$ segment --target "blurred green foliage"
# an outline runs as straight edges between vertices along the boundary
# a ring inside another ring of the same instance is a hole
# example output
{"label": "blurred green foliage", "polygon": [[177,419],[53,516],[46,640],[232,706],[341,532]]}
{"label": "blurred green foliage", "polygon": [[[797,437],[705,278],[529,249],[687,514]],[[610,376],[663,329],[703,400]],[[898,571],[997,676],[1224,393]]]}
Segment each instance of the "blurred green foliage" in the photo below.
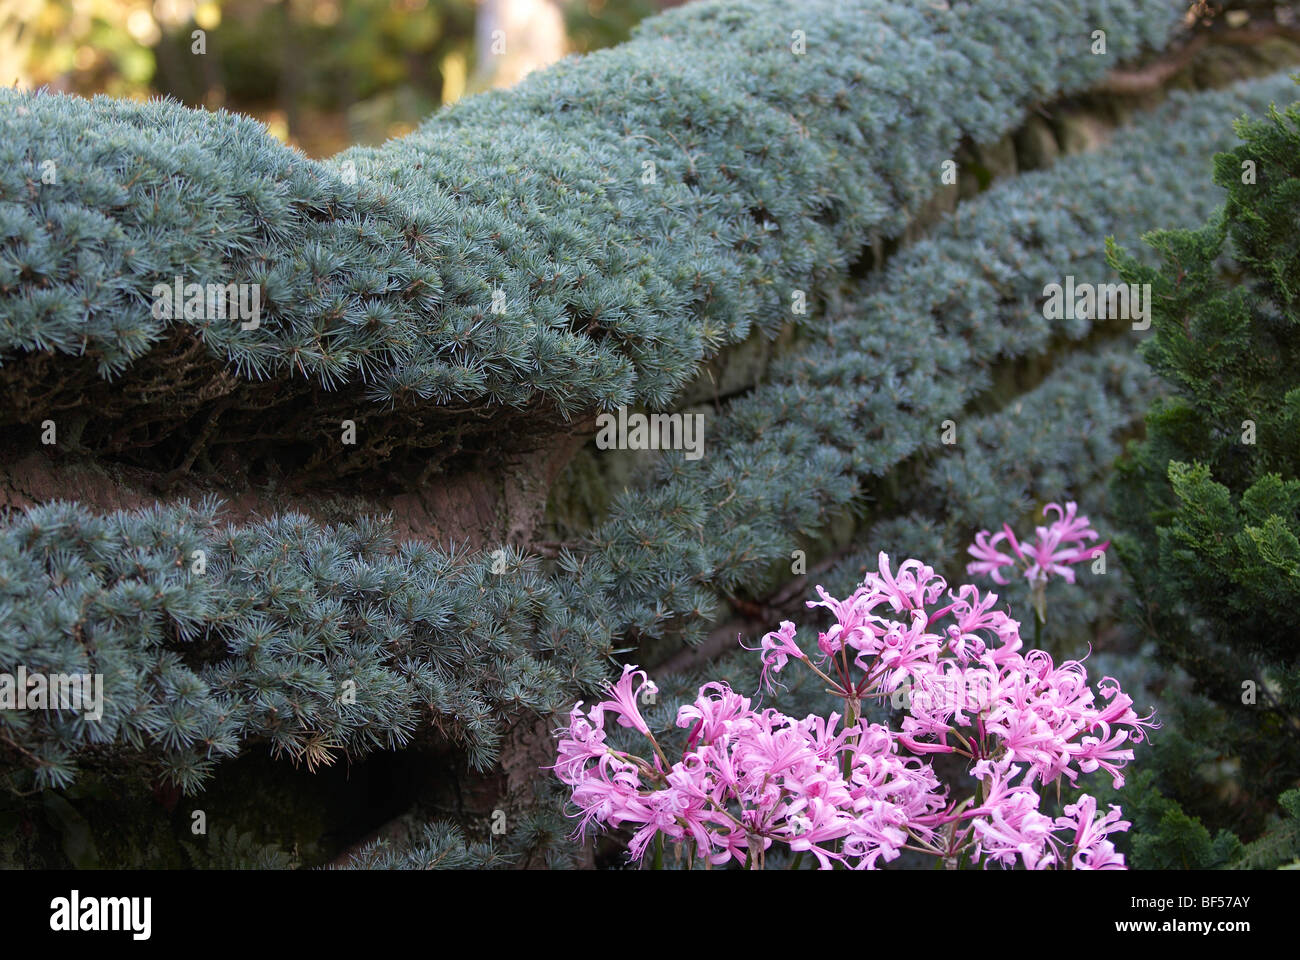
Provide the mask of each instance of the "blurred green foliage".
{"label": "blurred green foliage", "polygon": [[[137,98],[165,94],[192,106],[225,107],[262,118],[274,134],[317,156],[327,156],[354,142],[375,142],[404,133],[441,104],[461,97],[475,62],[476,0],[0,0],[0,83],[48,87],[89,96],[98,93]],[[583,52],[621,42],[639,20],[667,4],[653,0],[557,0],[564,14],[568,52]]]}

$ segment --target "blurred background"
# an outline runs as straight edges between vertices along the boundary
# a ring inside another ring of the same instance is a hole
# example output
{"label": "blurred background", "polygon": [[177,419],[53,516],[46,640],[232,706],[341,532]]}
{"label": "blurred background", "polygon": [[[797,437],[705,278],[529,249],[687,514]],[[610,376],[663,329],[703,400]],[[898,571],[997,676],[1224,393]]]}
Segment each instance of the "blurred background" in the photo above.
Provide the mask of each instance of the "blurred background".
{"label": "blurred background", "polygon": [[165,94],[194,107],[225,108],[259,117],[274,135],[315,157],[326,157],[353,143],[377,143],[405,133],[439,106],[478,90],[511,85],[528,72],[563,57],[622,42],[640,19],[683,0],[0,0],[0,82],[25,88],[44,87],[89,96],[99,93],[136,99]]}

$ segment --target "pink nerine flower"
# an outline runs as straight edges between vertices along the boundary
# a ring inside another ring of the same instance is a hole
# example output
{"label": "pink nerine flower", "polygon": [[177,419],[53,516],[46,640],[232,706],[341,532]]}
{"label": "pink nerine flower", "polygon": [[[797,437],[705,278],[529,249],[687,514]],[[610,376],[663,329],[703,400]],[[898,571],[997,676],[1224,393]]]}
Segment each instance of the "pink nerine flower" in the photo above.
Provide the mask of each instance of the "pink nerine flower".
{"label": "pink nerine flower", "polygon": [[973,775],[985,783],[986,800],[974,812],[975,856],[988,855],[986,863],[995,862],[1005,866],[1014,866],[1018,858],[1027,870],[1046,869],[1054,864],[1056,857],[1048,850],[1054,821],[1039,811],[1040,797],[1028,784],[1011,785],[1020,770],[1007,758],[995,763],[985,760],[979,761],[973,768]]}
{"label": "pink nerine flower", "polygon": [[868,572],[863,584],[865,589],[888,600],[894,613],[920,609],[936,602],[946,588],[946,584],[942,577],[937,576],[934,569],[914,559],[903,561],[896,576],[891,574],[888,555],[882,551],[878,556],[879,569],[877,573]]}
{"label": "pink nerine flower", "polygon": [[829,630],[819,635],[819,648],[824,655],[835,655],[846,645],[856,648],[874,634],[871,628],[871,607],[883,601],[883,598],[873,597],[862,586],[847,600],[840,601],[829,596],[822,586],[818,585],[815,590],[823,598],[819,601],[808,601],[806,605],[811,608],[826,607],[835,617],[836,621]]}
{"label": "pink nerine flower", "polygon": [[1053,503],[1044,508],[1044,517],[1053,509],[1059,518],[1048,527],[1036,526],[1037,544],[1028,549],[1032,562],[1025,575],[1030,579],[1047,579],[1053,575],[1060,576],[1068,582],[1074,583],[1074,574],[1069,565],[1093,559],[1109,545],[1109,541],[1089,547],[1085,547],[1085,541],[1099,539],[1099,534],[1091,528],[1088,519],[1077,515],[1077,503],[1068,502],[1063,510],[1060,505]]}
{"label": "pink nerine flower", "polygon": [[580,812],[579,832],[592,820],[613,827],[631,823],[637,827],[627,849],[634,861],[642,858],[656,832],[676,842],[690,842],[697,856],[715,863],[759,857],[777,841],[796,852],[810,852],[824,869],[838,862],[861,868],[898,858],[911,824],[915,834],[930,837],[932,829],[918,822],[945,805],[933,772],[916,758],[898,756],[896,739],[883,725],[838,727],[839,716],[796,720],[771,709],[758,711],[723,683],[705,684],[695,702],[679,709],[678,726],[694,731],[683,759],[666,770],[610,750],[591,720],[612,708],[607,701],[585,716],[575,707],[560,745],[556,774],[573,788],[572,797]]}
{"label": "pink nerine flower", "polygon": [[[1004,525],[1004,529],[990,537],[989,531],[983,530],[976,534],[975,542],[968,548],[968,552],[977,558],[975,562],[967,563],[967,573],[971,575],[988,575],[998,584],[1005,585],[1009,582],[1001,572],[1001,567],[1014,567],[1018,557],[1023,559],[1013,532]],[[1012,545],[1014,556],[996,548],[1000,541],[1006,541]]]}
{"label": "pink nerine flower", "polygon": [[761,645],[763,668],[761,682],[771,690],[768,672],[778,673],[787,665],[789,658],[804,659],[804,655],[794,640],[797,628],[792,621],[782,621],[778,631],[770,632],[762,638]]}
{"label": "pink nerine flower", "polygon": [[1073,850],[1071,861],[1074,869],[1125,869],[1124,856],[1116,852],[1113,844],[1107,838],[1109,833],[1127,831],[1131,825],[1128,821],[1121,820],[1121,811],[1119,805],[1111,804],[1109,813],[1096,817],[1097,801],[1092,796],[1085,794],[1079,798],[1078,802],[1064,807],[1065,817],[1056,818],[1056,829],[1074,830],[1074,835],[1069,844]]}
{"label": "pink nerine flower", "polygon": [[[795,644],[796,625],[788,620],[761,639],[763,680],[797,660],[844,702],[843,711],[797,719],[770,707],[760,710],[723,682],[705,683],[677,713],[679,760],[670,760],[638,710],[639,696],[654,686],[643,671],[628,665],[603,700],[586,712],[577,703],[561,733],[554,773],[570,787],[580,835],[588,825],[627,829],[629,856],[640,861],[655,841],[676,843],[678,851],[717,865],[733,860],[761,868],[773,848],[814,858],[819,866],[871,869],[901,857],[904,850],[937,856],[950,866],[969,858],[984,866],[1093,869],[1125,866],[1108,835],[1129,828],[1117,808],[1098,816],[1096,799],[1083,795],[1055,819],[1044,810],[1047,788],[1097,770],[1108,771],[1115,787],[1154,720],[1140,716],[1112,677],[1093,687],[1082,659],[1056,663],[1044,650],[1024,650],[1017,621],[994,607],[998,598],[968,584],[951,591],[931,567],[909,559],[894,570],[882,552],[878,568],[844,601],[821,589],[809,606],[827,609],[837,622],[820,634],[820,667]],[[1086,539],[1072,505],[1059,511],[1062,536],[1039,529],[1039,546],[1026,550],[1006,531],[1013,552],[1048,570],[1062,561],[1065,540]],[[640,756],[610,747],[605,720],[610,714],[645,737],[653,751]],[[904,709],[900,731],[862,718],[871,700]],[[973,784],[975,793],[952,798],[930,762],[933,754],[946,754],[945,775]]]}
{"label": "pink nerine flower", "polygon": [[[1045,582],[1055,575],[1073,584],[1075,577],[1071,565],[1092,559],[1109,547],[1109,541],[1098,544],[1087,545],[1088,541],[1097,541],[1100,535],[1091,527],[1086,516],[1077,515],[1077,503],[1070,501],[1063,507],[1056,503],[1048,504],[1043,510],[1044,517],[1054,510],[1058,518],[1047,526],[1036,526],[1036,542],[1020,542],[1008,525],[1004,524],[1002,530],[992,536],[988,530],[979,531],[967,552],[977,559],[967,564],[967,573],[973,575],[988,575],[998,584],[1007,584],[1002,568],[1013,568],[1019,563],[1023,568],[1023,574],[1028,580]],[[1005,542],[1011,551],[1000,550],[998,545]]]}
{"label": "pink nerine flower", "polygon": [[998,594],[986,593],[982,599],[976,587],[968,584],[961,586],[956,593],[949,592],[952,603],[930,617],[936,621],[950,612],[954,623],[946,627],[945,633],[949,639],[947,647],[962,664],[982,658],[989,648],[980,633],[991,634],[999,641],[999,646],[991,651],[994,662],[1001,662],[1018,651],[1022,644],[1019,634],[1019,623],[1003,612],[992,609],[998,598]]}
{"label": "pink nerine flower", "polygon": [[[648,725],[640,713],[637,702],[643,690],[647,690],[652,693],[657,692],[657,687],[644,671],[638,670],[633,665],[626,665],[620,680],[609,686],[609,692],[612,698],[599,704],[598,709],[608,710],[616,714],[621,725],[635,728],[638,732],[648,736],[650,732]],[[633,682],[639,676],[642,682],[633,688]]]}

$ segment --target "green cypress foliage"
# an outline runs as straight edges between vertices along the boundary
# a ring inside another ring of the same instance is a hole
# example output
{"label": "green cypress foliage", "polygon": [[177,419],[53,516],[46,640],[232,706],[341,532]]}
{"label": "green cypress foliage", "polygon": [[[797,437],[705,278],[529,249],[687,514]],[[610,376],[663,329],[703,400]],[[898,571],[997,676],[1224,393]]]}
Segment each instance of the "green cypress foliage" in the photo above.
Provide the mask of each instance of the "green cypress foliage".
{"label": "green cypress foliage", "polygon": [[1292,733],[1300,719],[1300,664],[1291,613],[1300,597],[1300,336],[1297,308],[1300,280],[1296,225],[1300,210],[1300,108],[1257,110],[1236,125],[1242,143],[1215,158],[1214,181],[1228,192],[1223,210],[1197,229],[1156,231],[1146,239],[1162,260],[1158,267],[1144,267],[1116,250],[1115,259],[1130,282],[1151,283],[1157,308],[1143,354],[1169,389],[1147,416],[1147,440],[1133,448],[1115,481],[1127,537],[1120,545],[1136,589],[1139,622],[1158,643],[1162,657],[1189,673],[1195,692],[1216,707],[1182,732],[1209,755],[1233,756],[1235,795],[1227,803],[1208,781],[1188,783],[1173,796],[1209,822],[1253,832],[1300,769],[1300,746]]}
{"label": "green cypress foliage", "polygon": [[1240,857],[1233,864],[1236,869],[1267,869],[1281,867],[1289,869],[1300,869],[1300,790],[1292,789],[1283,793],[1278,800],[1280,820],[1261,837],[1247,846]]}
{"label": "green cypress foliage", "polygon": [[1238,838],[1223,828],[1213,837],[1201,822],[1185,813],[1180,805],[1164,796],[1157,787],[1150,771],[1142,769],[1124,791],[1124,809],[1132,821],[1131,864],[1134,869],[1220,869],[1240,860],[1245,852]]}

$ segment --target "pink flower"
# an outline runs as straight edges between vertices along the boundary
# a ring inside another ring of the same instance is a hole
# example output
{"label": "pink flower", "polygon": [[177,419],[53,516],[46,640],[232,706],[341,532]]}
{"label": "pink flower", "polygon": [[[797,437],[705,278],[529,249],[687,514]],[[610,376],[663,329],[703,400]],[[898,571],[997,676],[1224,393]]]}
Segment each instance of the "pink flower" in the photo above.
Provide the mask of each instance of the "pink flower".
{"label": "pink flower", "polygon": [[[1044,650],[1022,650],[1019,622],[995,607],[997,596],[963,584],[940,606],[947,585],[927,565],[908,559],[894,572],[883,552],[878,566],[847,600],[837,600],[818,585],[820,599],[807,605],[827,609],[837,621],[818,637],[840,678],[834,680],[809,661],[795,642],[796,624],[785,620],[758,645],[765,680],[797,658],[835,689],[849,718],[861,717],[863,700],[890,699],[907,682],[911,697],[899,731],[863,720],[845,725],[838,711],[796,719],[770,707],[760,710],[723,682],[704,683],[693,701],[678,708],[676,726],[685,731],[681,760],[670,764],[638,709],[639,696],[653,686],[644,672],[628,665],[605,699],[586,712],[577,703],[560,735],[554,772],[571,790],[581,833],[591,824],[630,830],[629,857],[640,861],[658,836],[710,862],[763,865],[773,848],[812,856],[821,868],[871,869],[900,857],[904,846],[953,861],[969,856],[986,866],[1123,868],[1108,834],[1128,828],[1117,807],[1098,817],[1095,800],[1085,795],[1055,819],[1044,812],[1042,787],[1104,768],[1116,785],[1154,720],[1139,715],[1113,678],[1104,677],[1095,690],[1080,659],[1056,664]],[[1009,531],[977,543],[989,558],[1003,539],[1022,562],[1055,577],[1089,534],[1071,503],[1028,549]],[[929,761],[936,752],[966,757],[979,794],[953,799]],[[613,750],[606,741],[605,718],[610,714],[648,739],[654,752],[643,757]]]}
{"label": "pink flower", "polygon": [[1112,734],[1110,726],[1105,723],[1098,723],[1093,729],[1100,727],[1100,734],[1096,736],[1083,736],[1077,745],[1073,745],[1070,752],[1082,772],[1089,773],[1099,768],[1105,769],[1112,776],[1115,789],[1123,787],[1125,780],[1118,767],[1134,758],[1131,747],[1125,749],[1124,744],[1129,741],[1130,735],[1127,731],[1117,731]]}
{"label": "pink flower", "polygon": [[[977,558],[975,562],[968,563],[966,569],[969,575],[989,575],[997,584],[1006,585],[1009,581],[1001,574],[1001,567],[1015,567],[1016,557],[1023,557],[1015,540],[1014,534],[1009,528],[1004,526],[1004,530],[992,535],[991,540],[989,531],[983,530],[976,534],[975,542],[968,548],[968,552]],[[1015,552],[1015,557],[997,549],[997,544],[1004,540],[1011,543]]]}
{"label": "pink flower", "polygon": [[735,693],[726,683],[710,682],[701,686],[695,701],[679,708],[677,726],[683,728],[695,726],[699,728],[693,735],[695,741],[708,745],[751,715],[749,699]]}
{"label": "pink flower", "polygon": [[1060,505],[1053,503],[1044,508],[1044,516],[1054,509],[1059,517],[1049,527],[1036,527],[1038,542],[1030,550],[1032,562],[1024,575],[1031,580],[1048,578],[1054,574],[1069,582],[1074,583],[1074,574],[1069,565],[1092,559],[1109,546],[1109,541],[1093,547],[1084,547],[1084,541],[1099,539],[1099,534],[1091,528],[1086,517],[1076,515],[1078,505],[1074,502],[1068,502],[1063,510]]}
{"label": "pink flower", "polygon": [[[892,692],[911,675],[918,676],[928,672],[927,667],[932,666],[942,646],[942,636],[927,630],[928,622],[924,609],[911,610],[910,623],[906,624],[896,621],[881,621],[879,634],[860,646],[855,663],[870,676],[878,678],[881,690]],[[868,658],[874,658],[875,664],[868,664]]]}
{"label": "pink flower", "polygon": [[[597,708],[615,713],[618,717],[620,725],[634,728],[643,735],[650,736],[650,731],[648,725],[640,713],[637,702],[643,690],[657,693],[657,687],[648,677],[645,671],[637,670],[633,665],[626,665],[622,675],[617,682],[609,686],[608,691],[612,699],[600,702]],[[639,675],[643,681],[633,689],[633,682]]]}
{"label": "pink flower", "polygon": [[599,714],[593,709],[594,721],[583,714],[581,708],[583,704],[580,700],[571,710],[568,737],[560,741],[557,762],[552,768],[563,782],[576,785],[582,778],[583,772],[588,761],[601,758],[608,753]]}
{"label": "pink flower", "polygon": [[[1075,577],[1071,565],[1093,559],[1108,547],[1109,541],[1087,547],[1086,542],[1099,539],[1099,534],[1092,529],[1087,518],[1077,514],[1077,503],[1070,501],[1064,507],[1052,502],[1043,509],[1044,517],[1054,510],[1058,518],[1049,525],[1036,527],[1036,542],[1018,542],[1012,529],[1005,523],[1001,532],[991,536],[987,530],[980,531],[967,551],[977,559],[967,564],[967,573],[973,575],[989,575],[997,584],[1007,584],[1001,568],[1023,564],[1023,574],[1028,580],[1045,582],[1055,575],[1073,584]],[[1004,541],[1011,547],[1010,554],[998,549],[998,544]]]}
{"label": "pink flower", "polygon": [[1120,723],[1132,728],[1131,740],[1135,743],[1144,742],[1147,736],[1146,728],[1159,729],[1160,724],[1152,719],[1153,714],[1149,714],[1145,717],[1139,717],[1132,708],[1133,701],[1129,696],[1123,693],[1115,679],[1108,676],[1102,678],[1098,685],[1098,690],[1110,703],[1093,717],[1093,723]]}
{"label": "pink flower", "polygon": [[983,657],[988,647],[985,639],[979,635],[982,631],[997,638],[999,645],[993,652],[994,662],[1002,663],[1023,645],[1019,635],[1019,623],[1003,612],[991,609],[998,599],[998,594],[985,593],[982,599],[976,587],[966,584],[961,586],[955,595],[949,592],[953,602],[941,611],[933,615],[932,620],[937,620],[949,612],[955,622],[946,628],[946,634],[949,639],[947,646],[962,663]]}
{"label": "pink flower", "polygon": [[835,655],[847,644],[855,647],[874,634],[870,626],[872,618],[870,614],[871,607],[883,601],[883,598],[873,597],[862,587],[846,600],[840,601],[830,596],[819,584],[815,589],[822,599],[818,601],[806,601],[808,608],[825,607],[835,616],[836,622],[829,630],[819,635],[819,649],[826,655]]}
{"label": "pink flower", "polygon": [[1112,804],[1108,813],[1096,818],[1097,801],[1089,795],[1083,794],[1076,803],[1064,807],[1065,817],[1057,818],[1055,823],[1056,829],[1071,829],[1075,831],[1070,845],[1074,852],[1071,859],[1074,869],[1125,869],[1125,861],[1123,855],[1116,852],[1113,844],[1106,838],[1110,833],[1126,831],[1132,826],[1128,821],[1119,820],[1122,814],[1119,806]]}
{"label": "pink flower", "polygon": [[891,574],[888,555],[883,551],[878,554],[878,573],[867,573],[863,584],[864,588],[887,599],[895,613],[920,609],[937,601],[946,588],[946,582],[931,568],[914,559],[906,560],[900,565],[897,576]]}
{"label": "pink flower", "polygon": [[973,827],[977,838],[976,855],[987,854],[989,861],[1013,867],[1018,857],[1026,869],[1037,870],[1052,866],[1056,859],[1049,848],[1053,821],[1039,811],[1040,796],[1024,783],[1017,785],[1010,784],[1020,770],[1007,759],[996,764],[981,760],[972,771],[977,778],[986,781],[986,800],[974,813]]}
{"label": "pink flower", "polygon": [[805,656],[794,640],[797,628],[792,621],[782,621],[778,631],[770,632],[763,637],[759,648],[762,652],[763,671],[761,677],[761,683],[767,686],[769,690],[773,689],[768,678],[768,671],[779,673],[786,665],[790,657],[802,660]]}

